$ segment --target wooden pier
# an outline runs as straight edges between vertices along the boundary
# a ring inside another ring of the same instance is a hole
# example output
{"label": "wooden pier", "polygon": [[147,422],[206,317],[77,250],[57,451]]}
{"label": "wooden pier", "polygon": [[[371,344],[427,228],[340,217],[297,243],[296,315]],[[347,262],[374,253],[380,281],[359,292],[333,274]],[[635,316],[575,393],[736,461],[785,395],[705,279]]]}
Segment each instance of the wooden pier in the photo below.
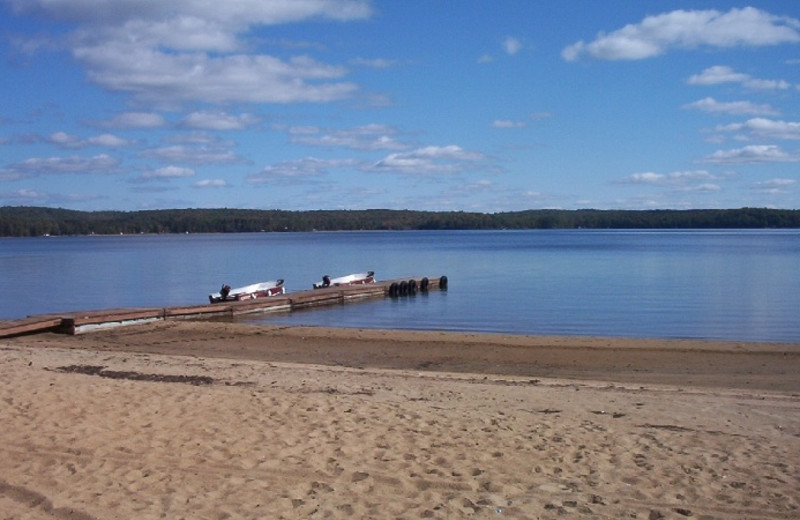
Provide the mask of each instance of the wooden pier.
{"label": "wooden pier", "polygon": [[20,320],[0,321],[0,338],[45,332],[55,332],[73,335],[118,326],[174,319],[197,319],[230,318],[245,314],[279,312],[289,312],[299,309],[348,303],[353,301],[381,297],[405,297],[435,289],[442,290],[447,288],[447,276],[387,280],[361,285],[337,286],[320,289],[299,291],[262,298],[181,307],[127,308],[32,316]]}

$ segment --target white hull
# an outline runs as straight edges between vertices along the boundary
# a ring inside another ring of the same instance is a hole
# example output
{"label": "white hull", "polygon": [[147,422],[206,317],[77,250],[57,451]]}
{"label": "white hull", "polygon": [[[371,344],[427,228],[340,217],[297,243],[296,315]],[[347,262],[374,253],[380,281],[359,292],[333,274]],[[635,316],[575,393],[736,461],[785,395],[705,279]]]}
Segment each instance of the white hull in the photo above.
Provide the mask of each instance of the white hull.
{"label": "white hull", "polygon": [[365,284],[374,283],[375,279],[373,270],[366,272],[356,273],[335,278],[331,278],[327,276],[323,276],[323,281],[313,285],[313,289],[318,289],[328,287]]}
{"label": "white hull", "polygon": [[256,283],[233,289],[228,286],[224,285],[220,292],[209,294],[209,301],[212,303],[227,301],[236,301],[266,297],[272,296],[285,293],[284,280],[280,279],[278,280]]}

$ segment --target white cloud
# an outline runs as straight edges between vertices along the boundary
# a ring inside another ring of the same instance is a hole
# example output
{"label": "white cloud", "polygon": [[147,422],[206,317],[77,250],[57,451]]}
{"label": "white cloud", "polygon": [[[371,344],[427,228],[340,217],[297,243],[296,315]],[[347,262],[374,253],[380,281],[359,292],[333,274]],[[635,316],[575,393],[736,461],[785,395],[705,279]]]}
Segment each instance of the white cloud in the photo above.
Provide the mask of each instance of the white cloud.
{"label": "white cloud", "polygon": [[233,115],[220,111],[201,111],[188,114],[181,125],[188,128],[214,130],[240,130],[259,123],[261,119],[253,114],[245,114]]}
{"label": "white cloud", "polygon": [[494,189],[493,183],[489,180],[483,179],[476,182],[469,184],[465,186],[465,190],[470,191],[488,191]]}
{"label": "white cloud", "polygon": [[[368,18],[371,14],[370,2],[365,0],[228,0],[223,10],[218,3],[201,0],[172,0],[168,2],[152,0],[6,0],[16,12],[48,16],[57,20],[90,25],[118,25],[130,20],[157,21],[173,21],[177,32],[181,26],[191,25],[183,20],[206,20],[223,27],[240,27],[252,24],[269,25],[297,22],[313,18],[326,18],[343,21]],[[195,29],[186,29],[190,35]]]}
{"label": "white cloud", "polygon": [[554,116],[551,112],[539,112],[537,113],[533,113],[528,117],[533,120],[537,120],[548,119]]}
{"label": "white cloud", "polygon": [[408,147],[395,138],[397,131],[389,125],[377,124],[370,124],[349,129],[331,130],[323,135],[318,127],[293,127],[288,130],[292,138],[292,142],[314,146],[333,147],[342,147],[357,150],[400,150]]}
{"label": "white cloud", "polygon": [[318,134],[322,131],[319,127],[313,126],[293,126],[288,129],[290,135],[313,135]]}
{"label": "white cloud", "polygon": [[319,159],[310,157],[293,161],[284,162],[267,166],[261,171],[247,176],[246,181],[253,184],[276,183],[290,183],[303,182],[326,175],[330,169],[355,165],[355,162],[351,160],[334,160]]}
{"label": "white cloud", "polygon": [[522,48],[522,44],[520,40],[514,37],[508,36],[503,41],[503,48],[506,53],[510,55],[514,55],[518,53]]}
{"label": "white cloud", "polygon": [[681,108],[690,109],[695,109],[714,114],[747,115],[778,115],[779,112],[767,104],[756,104],[746,101],[720,102],[710,97],[705,98],[685,105]]}
{"label": "white cloud", "polygon": [[625,183],[676,186],[683,186],[694,182],[712,180],[717,178],[706,170],[691,170],[689,171],[678,171],[665,174],[650,172],[634,173],[624,181]]}
{"label": "white cloud", "polygon": [[644,172],[642,173],[634,173],[629,177],[628,181],[633,183],[656,184],[663,183],[666,175],[653,172]]}
{"label": "white cloud", "polygon": [[455,145],[447,146],[429,146],[406,153],[400,153],[392,154],[374,164],[371,168],[375,170],[414,174],[439,173],[458,173],[470,168],[476,163],[487,160],[483,154],[467,151]]}
{"label": "white cloud", "polygon": [[0,192],[0,200],[5,200],[12,204],[17,204],[28,205],[33,203],[40,204],[59,204],[91,201],[105,199],[104,195],[94,195],[67,193],[60,192],[54,193],[31,189],[23,188],[10,192]]}
{"label": "white cloud", "polygon": [[150,180],[151,179],[159,179],[182,178],[194,176],[195,172],[194,169],[175,166],[168,166],[147,172],[142,175],[142,179]]}
{"label": "white cloud", "polygon": [[12,164],[7,167],[7,171],[22,175],[37,175],[70,173],[79,174],[103,174],[116,172],[118,165],[118,161],[107,154],[101,154],[89,157],[72,156],[68,157],[31,158],[24,161]]}
{"label": "white cloud", "polygon": [[129,146],[131,142],[127,140],[111,134],[102,134],[85,139],[81,139],[76,136],[68,134],[64,132],[54,132],[49,138],[50,142],[62,148],[73,149],[84,148],[90,146],[96,146],[116,148],[119,147]]}
{"label": "white cloud", "polygon": [[60,147],[65,148],[79,148],[83,146],[82,142],[78,137],[68,134],[64,132],[56,132],[51,134],[49,138],[50,142]]}
{"label": "white cloud", "polygon": [[206,179],[195,182],[193,186],[197,188],[211,188],[228,187],[229,185],[226,180],[222,179]]}
{"label": "white cloud", "polygon": [[204,0],[173,0],[169,2],[125,0],[7,0],[16,12],[70,23],[78,27],[66,40],[71,46],[73,57],[86,66],[89,79],[111,90],[130,93],[140,101],[168,107],[190,101],[213,102],[248,102],[269,103],[326,102],[346,98],[358,89],[356,84],[340,81],[347,73],[346,68],[318,62],[308,56],[296,56],[285,60],[252,51],[252,44],[244,39],[258,26],[297,22],[312,19],[347,21],[368,18],[372,12],[369,0],[233,0],[225,3],[224,8]]}
{"label": "white cloud", "polygon": [[798,157],[791,156],[776,145],[753,145],[740,148],[728,150],[719,150],[704,158],[703,162],[719,164],[737,164],[756,163],[779,162],[794,162],[800,160]]}
{"label": "white cloud", "polygon": [[752,78],[743,83],[745,87],[757,90],[785,90],[791,88],[791,84],[784,80],[769,80]]}
{"label": "white cloud", "polygon": [[218,147],[173,145],[148,150],[140,154],[144,157],[150,157],[157,158],[163,161],[171,163],[206,164],[232,163],[241,160],[231,151]]}
{"label": "white cloud", "polygon": [[213,103],[242,102],[261,103],[327,102],[343,99],[353,94],[357,89],[356,84],[345,82],[316,82],[320,80],[337,79],[345,75],[347,71],[342,67],[326,65],[306,56],[295,57],[285,62],[272,56],[239,54],[218,57],[200,53],[167,53],[119,42],[102,46],[84,47],[75,50],[76,58],[88,65],[91,80],[112,90],[132,93],[139,101],[166,105],[194,101]]}
{"label": "white cloud", "polygon": [[90,137],[86,141],[88,145],[108,147],[114,148],[128,146],[132,143],[130,141],[108,133]]}
{"label": "white cloud", "polygon": [[395,60],[391,60],[378,58],[374,59],[359,58],[355,58],[349,61],[352,65],[370,68],[379,69],[386,69],[395,66],[397,62]]}
{"label": "white cloud", "polygon": [[213,146],[223,146],[224,144],[217,135],[204,131],[198,130],[194,131],[171,134],[165,140],[170,143],[184,145],[205,145],[210,147]]}
{"label": "white cloud", "polygon": [[707,68],[699,74],[693,75],[686,82],[691,85],[713,85],[725,83],[737,83],[754,90],[784,90],[790,88],[790,84],[783,80],[769,80],[753,78],[750,75],[736,72],[731,68],[727,66],[718,65]]}
{"label": "white cloud", "polygon": [[594,41],[587,43],[581,40],[565,48],[562,52],[562,57],[570,62],[585,56],[603,60],[632,60],[648,58],[663,54],[674,48],[691,49],[703,46],[724,48],[739,47],[753,47],[800,42],[800,23],[797,19],[773,15],[765,11],[750,7],[739,9],[735,8],[725,13],[715,10],[678,10],[644,18],[639,24],[631,24],[608,34],[600,33]]}
{"label": "white cloud", "polygon": [[772,195],[789,193],[798,183],[795,179],[775,178],[766,181],[754,184],[752,190]]}
{"label": "white cloud", "polygon": [[742,83],[748,79],[750,75],[735,72],[732,68],[727,66],[717,65],[705,69],[702,73],[691,76],[687,81],[688,84],[695,85],[711,85],[723,83]]}
{"label": "white cloud", "polygon": [[525,121],[502,120],[496,120],[492,123],[492,127],[497,128],[505,129],[510,128],[518,128],[525,127],[526,125]]}
{"label": "white cloud", "polygon": [[5,199],[24,201],[26,203],[32,201],[44,201],[50,198],[49,194],[39,191],[24,188],[10,192],[0,192],[0,198]]}
{"label": "white cloud", "polygon": [[718,126],[715,130],[723,132],[748,132],[755,136],[789,140],[796,140],[800,139],[800,123],[796,122],[777,121],[764,118],[754,118],[742,123],[736,123]]}
{"label": "white cloud", "polygon": [[21,172],[3,169],[0,169],[0,181],[6,182],[22,180],[31,176]]}
{"label": "white cloud", "polygon": [[711,183],[703,183],[701,184],[692,186],[688,186],[681,189],[681,191],[692,192],[712,192],[721,191],[722,188],[719,185]]}
{"label": "white cloud", "polygon": [[159,128],[165,126],[166,122],[163,116],[157,113],[137,112],[129,112],[120,114],[104,124],[104,126],[119,128]]}

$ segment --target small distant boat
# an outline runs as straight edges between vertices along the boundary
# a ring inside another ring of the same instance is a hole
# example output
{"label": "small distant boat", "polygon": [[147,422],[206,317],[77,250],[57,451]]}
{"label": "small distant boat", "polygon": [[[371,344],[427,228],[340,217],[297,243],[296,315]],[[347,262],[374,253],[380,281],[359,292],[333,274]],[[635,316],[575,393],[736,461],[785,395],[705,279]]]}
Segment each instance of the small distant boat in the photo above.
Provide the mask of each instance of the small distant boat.
{"label": "small distant boat", "polygon": [[375,282],[374,271],[367,271],[369,272],[356,273],[344,276],[334,278],[330,278],[328,275],[322,276],[322,282],[312,284],[314,289],[319,289],[329,287],[353,285],[369,284]]}
{"label": "small distant boat", "polygon": [[209,294],[209,300],[211,304],[215,303],[229,301],[237,301],[267,297],[285,293],[284,282],[283,278],[278,280],[256,283],[242,287],[233,289],[228,285],[223,285],[218,293]]}

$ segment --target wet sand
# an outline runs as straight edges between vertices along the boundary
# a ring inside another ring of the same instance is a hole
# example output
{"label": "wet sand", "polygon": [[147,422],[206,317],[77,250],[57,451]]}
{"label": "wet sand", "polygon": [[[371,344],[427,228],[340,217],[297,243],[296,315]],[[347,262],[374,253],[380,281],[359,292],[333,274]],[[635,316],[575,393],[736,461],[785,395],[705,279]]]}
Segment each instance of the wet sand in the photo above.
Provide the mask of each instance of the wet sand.
{"label": "wet sand", "polygon": [[0,340],[0,510],[5,518],[643,518],[798,518],[800,508],[800,345],[719,342],[547,337],[256,326],[226,323],[168,322],[70,336],[43,334]]}

